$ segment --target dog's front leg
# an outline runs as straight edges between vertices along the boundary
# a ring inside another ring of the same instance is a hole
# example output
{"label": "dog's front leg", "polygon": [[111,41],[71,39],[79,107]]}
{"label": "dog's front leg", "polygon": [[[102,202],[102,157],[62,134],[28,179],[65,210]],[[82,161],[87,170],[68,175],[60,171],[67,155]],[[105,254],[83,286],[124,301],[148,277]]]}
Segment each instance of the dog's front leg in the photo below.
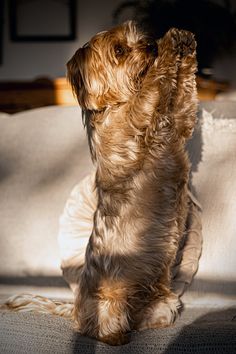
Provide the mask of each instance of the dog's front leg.
{"label": "dog's front leg", "polygon": [[142,122],[138,121],[139,128],[142,126],[146,127],[153,123],[155,124],[158,120],[164,117],[169,117],[183,109],[183,104],[186,99],[186,108],[188,108],[190,102],[195,104],[192,108],[196,108],[196,88],[195,80],[196,64],[196,44],[193,33],[173,28],[166,33],[164,37],[157,42],[158,46],[158,56],[155,60],[154,64],[150,67],[143,81],[141,88],[130,102],[130,112],[132,121],[142,118]]}
{"label": "dog's front leg", "polygon": [[195,74],[197,70],[196,49],[196,42],[193,33],[183,30],[172,28],[166,34],[159,42],[159,47],[160,57],[156,60],[158,90],[161,94],[158,109],[160,113],[172,115],[179,137],[189,138],[191,136],[196,120],[197,102],[198,104],[197,96],[196,81]]}
{"label": "dog's front leg", "polygon": [[[150,117],[150,125],[146,132],[146,141],[148,146],[152,153],[152,157],[157,156],[159,151],[166,156],[164,162],[170,161],[174,167],[179,151],[183,151],[184,138],[189,137],[194,124],[196,113],[196,100],[195,73],[196,69],[195,48],[196,46],[193,35],[189,32],[172,29],[159,41],[159,55],[149,73],[143,86],[143,91],[149,86],[149,91],[151,94],[154,111],[152,117]],[[178,297],[170,291],[169,278],[168,273],[165,280],[159,279],[157,286],[153,290],[150,302],[144,310],[137,321],[137,329],[155,328],[167,326],[173,323],[178,313],[178,310],[181,305]],[[178,192],[178,207],[176,215],[176,221],[179,231],[179,238],[181,238],[184,227],[186,212],[187,214],[186,197],[186,182],[188,178],[188,164],[182,153],[178,161],[182,161],[183,172],[178,172],[181,170],[172,170],[172,176],[175,172],[178,177],[174,183]],[[161,283],[166,285],[166,291],[161,293]],[[161,169],[161,163],[159,158],[158,163]],[[165,175],[167,180],[169,175]],[[163,136],[166,136],[163,142]],[[173,252],[173,260],[175,256]]]}

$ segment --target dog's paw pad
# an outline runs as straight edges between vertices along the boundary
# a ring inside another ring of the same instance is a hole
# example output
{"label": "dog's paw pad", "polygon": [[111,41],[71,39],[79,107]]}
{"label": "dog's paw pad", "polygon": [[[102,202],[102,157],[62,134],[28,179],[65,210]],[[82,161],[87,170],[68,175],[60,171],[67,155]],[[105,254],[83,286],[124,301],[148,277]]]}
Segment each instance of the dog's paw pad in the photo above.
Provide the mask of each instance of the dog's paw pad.
{"label": "dog's paw pad", "polygon": [[196,48],[196,42],[194,36],[194,34],[188,31],[181,30],[180,33],[181,40],[180,47],[180,53],[182,56],[186,56],[190,54],[194,53],[194,52]]}
{"label": "dog's paw pad", "polygon": [[180,35],[180,31],[176,28],[171,28],[168,32],[167,34],[170,36],[173,48],[173,49],[178,50],[178,48],[181,42]]}
{"label": "dog's paw pad", "polygon": [[172,43],[172,47],[176,53],[180,55],[182,57],[186,56],[194,52],[196,48],[196,42],[194,36],[194,34],[188,31],[183,30],[179,30],[176,28],[172,28],[168,31],[168,35],[170,36]]}

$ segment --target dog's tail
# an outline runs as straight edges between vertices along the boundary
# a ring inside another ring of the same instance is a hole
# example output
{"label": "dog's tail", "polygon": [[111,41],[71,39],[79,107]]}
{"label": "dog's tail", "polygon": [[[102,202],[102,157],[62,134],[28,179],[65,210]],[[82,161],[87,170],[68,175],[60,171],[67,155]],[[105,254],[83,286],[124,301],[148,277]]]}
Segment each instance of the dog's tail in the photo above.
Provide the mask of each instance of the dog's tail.
{"label": "dog's tail", "polygon": [[5,303],[5,304],[0,306],[2,309],[6,309],[17,312],[34,312],[48,314],[52,314],[66,318],[73,319],[74,307],[73,303],[69,303],[52,300],[42,296],[29,294],[23,294],[19,295],[15,295],[9,298]]}

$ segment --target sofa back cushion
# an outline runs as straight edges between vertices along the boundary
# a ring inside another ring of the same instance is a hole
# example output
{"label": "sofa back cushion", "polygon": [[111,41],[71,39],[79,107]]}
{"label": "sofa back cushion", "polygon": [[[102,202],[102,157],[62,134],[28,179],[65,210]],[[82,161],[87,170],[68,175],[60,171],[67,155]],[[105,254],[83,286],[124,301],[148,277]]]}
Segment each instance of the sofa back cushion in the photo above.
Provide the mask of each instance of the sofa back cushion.
{"label": "sofa back cushion", "polygon": [[[11,115],[0,116],[0,130],[1,134],[0,145],[0,276],[51,275],[60,275],[60,260],[57,239],[59,219],[72,188],[93,169],[89,153],[86,134],[82,122],[80,108],[76,107],[48,107]],[[235,255],[236,241],[236,103],[214,102],[207,102],[200,105],[199,124],[188,147],[192,163],[191,182],[196,195],[203,208],[202,220],[203,226],[203,249],[198,272],[187,294],[193,294],[198,298],[200,292],[216,295],[232,297],[236,297],[236,259]]]}
{"label": "sofa back cushion", "polygon": [[58,223],[59,217],[63,210],[64,205],[72,187],[91,171],[92,165],[89,153],[86,134],[83,126],[79,107],[61,107],[53,106],[23,112],[11,115],[0,115],[0,130],[1,134],[0,145],[0,276],[47,275],[60,274],[60,266],[59,251],[57,243]]}

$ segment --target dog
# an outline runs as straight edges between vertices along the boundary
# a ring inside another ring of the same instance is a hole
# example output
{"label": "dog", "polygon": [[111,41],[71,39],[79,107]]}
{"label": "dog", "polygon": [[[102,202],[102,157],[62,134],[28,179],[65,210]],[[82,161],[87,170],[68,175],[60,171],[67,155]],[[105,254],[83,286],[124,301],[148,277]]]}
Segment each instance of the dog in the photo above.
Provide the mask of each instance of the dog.
{"label": "dog", "polygon": [[84,265],[79,269],[74,314],[78,330],[83,334],[113,345],[119,345],[127,342],[127,333],[133,329],[159,328],[170,325],[175,320],[181,303],[171,289],[171,270],[175,262],[177,252],[183,238],[189,207],[188,187],[190,164],[185,148],[185,144],[192,134],[196,120],[197,102],[195,75],[197,69],[196,52],[196,44],[193,33],[172,28],[158,41],[154,40],[131,20],[110,30],[99,33],[75,53],[67,65],[68,77],[79,104],[82,108],[92,158],[96,166],[95,184],[97,192],[97,204],[93,219],[93,229],[87,246]]}
{"label": "dog", "polygon": [[[159,328],[167,326],[174,322],[181,305],[179,298],[184,290],[178,283],[178,271],[176,267],[183,252],[180,267],[194,258],[194,263],[184,276],[189,284],[196,270],[201,247],[201,224],[199,216],[199,205],[188,189],[190,164],[185,149],[186,142],[191,136],[196,120],[197,100],[195,74],[197,69],[196,54],[196,43],[192,33],[172,28],[157,42],[144,32],[134,22],[130,21],[111,30],[97,34],[84,47],[79,49],[68,63],[68,78],[83,110],[92,159],[96,165],[95,190],[89,185],[94,204],[93,227],[84,256],[67,260],[62,266],[64,278],[69,282],[76,294],[74,304],[57,302],[40,296],[27,294],[12,296],[3,307],[16,311],[30,311],[48,313],[74,319],[79,332],[112,345],[125,344],[128,340],[128,333],[133,329]],[[189,253],[189,247],[195,249],[194,254]],[[187,241],[183,238],[187,231]],[[174,275],[177,271],[177,280]],[[185,243],[188,247],[183,249]]]}

